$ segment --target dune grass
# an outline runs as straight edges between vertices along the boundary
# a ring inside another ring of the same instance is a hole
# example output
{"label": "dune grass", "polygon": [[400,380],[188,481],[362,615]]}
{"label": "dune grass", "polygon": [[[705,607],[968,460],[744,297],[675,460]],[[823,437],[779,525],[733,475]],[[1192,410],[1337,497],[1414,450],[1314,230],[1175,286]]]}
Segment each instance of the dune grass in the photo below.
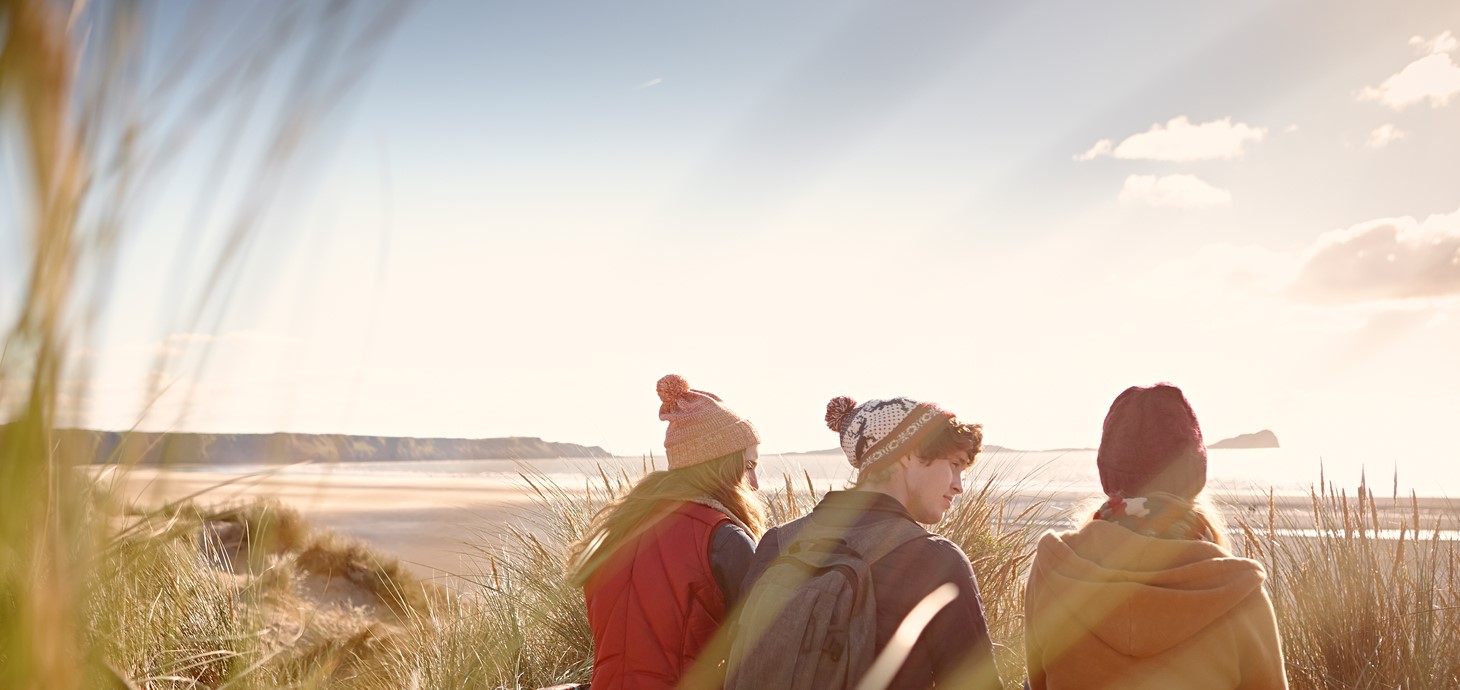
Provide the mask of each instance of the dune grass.
{"label": "dune grass", "polygon": [[84,606],[94,617],[88,621],[87,646],[115,672],[146,688],[392,687],[385,665],[408,638],[407,631],[427,624],[433,611],[450,598],[437,586],[417,581],[397,563],[362,544],[330,533],[315,533],[292,511],[269,500],[207,509],[191,503],[140,514],[110,514],[113,537],[98,553],[94,587]]}
{"label": "dune grass", "polygon": [[[1234,519],[1232,526],[1237,554],[1257,558],[1267,566],[1284,640],[1292,688],[1459,688],[1460,612],[1454,565],[1460,551],[1454,542],[1440,540],[1433,524],[1416,539],[1417,504],[1414,500],[1403,539],[1375,538],[1379,510],[1365,488],[1362,505],[1326,488],[1315,490],[1309,518],[1320,527],[1318,537],[1280,536],[1281,531],[1307,528],[1307,519],[1283,525],[1274,509],[1262,525]],[[489,566],[475,581],[474,596],[456,603],[443,617],[442,637],[422,642],[439,649],[403,662],[417,669],[413,677],[440,681],[423,687],[530,687],[588,679],[591,643],[580,592],[564,583],[562,565],[566,545],[577,538],[594,512],[625,489],[632,478],[604,474],[584,487],[570,490],[530,476],[526,481],[538,497],[537,521],[512,529],[505,541],[481,550]],[[1023,588],[1034,543],[1045,525],[1072,519],[1028,488],[999,481],[1003,467],[975,469],[969,491],[937,530],[962,547],[973,562],[988,613],[1001,674],[1012,688],[1023,682]],[[804,477],[786,477],[764,495],[777,523],[803,515],[821,493]]]}
{"label": "dune grass", "polygon": [[[79,644],[96,670],[84,687],[100,687],[110,667],[142,688],[528,688],[588,680],[592,647],[581,592],[565,583],[563,557],[597,510],[627,489],[635,477],[602,473],[582,486],[567,488],[530,474],[522,479],[538,500],[533,519],[477,543],[483,567],[453,591],[419,582],[390,558],[356,542],[310,528],[296,513],[272,501],[210,507],[189,503],[133,515],[98,494],[89,497],[85,520],[97,535],[86,557],[92,584],[79,607],[89,612]],[[1293,688],[1451,688],[1460,686],[1460,603],[1456,543],[1442,540],[1434,523],[1422,526],[1418,500],[1389,498],[1386,515],[1408,505],[1398,538],[1378,538],[1382,510],[1366,487],[1353,498],[1325,486],[1314,490],[1308,518],[1285,525],[1272,503],[1266,516],[1233,521],[1234,549],[1267,565]],[[968,491],[938,530],[968,552],[980,581],[1002,676],[1012,688],[1023,681],[1022,600],[1027,567],[1042,526],[1068,518],[1028,489],[998,481],[1003,468],[975,468]],[[790,477],[763,493],[778,521],[805,514],[823,491]],[[1318,530],[1296,536],[1281,531],[1306,527],[1310,519]]]}
{"label": "dune grass", "polygon": [[[1290,685],[1295,688],[1460,688],[1460,578],[1456,568],[1460,544],[1442,539],[1442,518],[1423,521],[1417,496],[1399,497],[1397,490],[1388,498],[1378,500],[1363,480],[1353,496],[1320,482],[1311,493],[1311,522],[1279,519],[1270,496],[1267,519],[1261,525],[1237,519],[1238,553],[1263,562],[1269,573],[1269,586],[1282,634]],[[1380,512],[1408,514],[1398,522],[1398,535],[1380,533],[1385,526]],[[1297,537],[1292,532],[1312,528]]]}

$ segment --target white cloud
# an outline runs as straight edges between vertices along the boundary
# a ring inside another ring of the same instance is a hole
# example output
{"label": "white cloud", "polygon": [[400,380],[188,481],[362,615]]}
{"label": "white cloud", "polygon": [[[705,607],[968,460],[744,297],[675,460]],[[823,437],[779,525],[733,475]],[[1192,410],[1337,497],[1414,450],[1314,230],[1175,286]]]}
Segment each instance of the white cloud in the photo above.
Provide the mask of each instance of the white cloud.
{"label": "white cloud", "polygon": [[1407,133],[1398,129],[1393,124],[1384,124],[1371,132],[1366,143],[1367,148],[1378,149],[1386,147],[1389,144],[1406,137]]}
{"label": "white cloud", "polygon": [[1130,175],[1125,181],[1119,200],[1123,202],[1144,204],[1156,207],[1199,207],[1231,204],[1231,192],[1213,186],[1193,175],[1175,174],[1158,177],[1153,175]]}
{"label": "white cloud", "polygon": [[1367,86],[1357,95],[1360,101],[1378,101],[1395,110],[1400,110],[1420,102],[1428,100],[1432,107],[1444,107],[1460,90],[1460,66],[1455,63],[1449,53],[1454,52],[1460,45],[1450,31],[1445,31],[1435,38],[1428,41],[1418,36],[1411,39],[1409,44],[1422,48],[1426,55],[1410,63],[1399,72],[1387,78],[1377,87]]}
{"label": "white cloud", "polygon": [[1291,289],[1294,296],[1307,301],[1323,303],[1348,303],[1369,301],[1440,297],[1460,294],[1460,209],[1453,213],[1432,215],[1422,221],[1409,217],[1377,219],[1322,235],[1305,254]]}
{"label": "white cloud", "polygon": [[641,84],[636,87],[636,90],[640,90],[656,86],[663,83],[664,80],[661,78],[655,78]]}
{"label": "white cloud", "polygon": [[1409,45],[1421,48],[1425,54],[1447,53],[1455,51],[1460,44],[1451,31],[1446,30],[1433,39],[1427,40],[1417,35],[1410,39]]}
{"label": "white cloud", "polygon": [[1079,161],[1088,161],[1103,155],[1109,155],[1113,150],[1113,141],[1109,139],[1102,139],[1097,142],[1088,150],[1082,154],[1074,156],[1074,160]]}
{"label": "white cloud", "polygon": [[1241,158],[1245,144],[1250,141],[1261,141],[1267,132],[1267,128],[1255,127],[1242,123],[1233,123],[1230,117],[1194,125],[1190,121],[1187,116],[1178,116],[1165,124],[1155,123],[1147,131],[1129,136],[1117,145],[1112,146],[1110,140],[1101,140],[1083,154],[1076,156],[1076,160],[1089,160],[1102,155],[1111,155],[1119,159],[1171,161],[1187,161]]}

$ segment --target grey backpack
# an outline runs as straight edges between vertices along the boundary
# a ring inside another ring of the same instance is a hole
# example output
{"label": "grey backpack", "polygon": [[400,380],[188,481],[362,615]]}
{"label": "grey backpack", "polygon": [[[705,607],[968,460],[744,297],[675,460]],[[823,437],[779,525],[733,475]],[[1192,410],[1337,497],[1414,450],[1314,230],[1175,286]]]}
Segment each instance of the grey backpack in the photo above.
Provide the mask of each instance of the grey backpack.
{"label": "grey backpack", "polygon": [[854,688],[876,656],[876,603],[870,565],[907,542],[930,535],[925,529],[907,520],[892,519],[844,530],[809,523],[793,535],[783,535],[777,556],[758,579],[742,604],[726,669],[725,690]]}

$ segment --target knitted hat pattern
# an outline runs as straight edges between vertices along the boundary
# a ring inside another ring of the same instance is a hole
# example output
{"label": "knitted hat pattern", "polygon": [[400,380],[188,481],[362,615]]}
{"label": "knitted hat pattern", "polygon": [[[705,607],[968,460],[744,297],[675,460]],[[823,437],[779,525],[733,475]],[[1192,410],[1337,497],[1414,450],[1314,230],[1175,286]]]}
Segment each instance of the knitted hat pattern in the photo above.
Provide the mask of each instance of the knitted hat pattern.
{"label": "knitted hat pattern", "polygon": [[851,397],[841,396],[828,401],[825,418],[828,427],[840,435],[841,447],[852,467],[858,470],[859,479],[914,451],[922,441],[954,415],[932,403],[920,402],[904,397],[881,400],[873,399],[859,405]]}
{"label": "knitted hat pattern", "polygon": [[687,467],[744,450],[760,443],[761,439],[752,424],[727,407],[719,397],[709,392],[692,389],[683,377],[673,374],[662,377],[656,384],[656,390],[661,401],[659,419],[669,422],[664,443],[669,469]]}
{"label": "knitted hat pattern", "polygon": [[1165,492],[1188,499],[1196,497],[1206,485],[1207,455],[1198,421],[1191,406],[1180,389],[1170,383],[1159,383],[1151,386],[1134,386],[1121,393],[1114,401],[1104,421],[1097,462],[1103,490],[1108,495],[1145,496],[1152,492]]}

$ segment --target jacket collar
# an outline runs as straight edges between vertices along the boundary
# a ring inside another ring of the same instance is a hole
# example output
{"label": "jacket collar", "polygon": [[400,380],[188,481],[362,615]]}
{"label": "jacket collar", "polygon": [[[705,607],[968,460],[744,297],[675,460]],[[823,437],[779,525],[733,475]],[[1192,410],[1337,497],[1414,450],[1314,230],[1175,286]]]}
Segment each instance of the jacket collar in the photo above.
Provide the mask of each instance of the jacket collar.
{"label": "jacket collar", "polygon": [[871,522],[899,518],[915,521],[900,501],[882,492],[859,490],[829,491],[813,510],[813,513],[819,514],[829,519],[839,519],[859,522]]}

